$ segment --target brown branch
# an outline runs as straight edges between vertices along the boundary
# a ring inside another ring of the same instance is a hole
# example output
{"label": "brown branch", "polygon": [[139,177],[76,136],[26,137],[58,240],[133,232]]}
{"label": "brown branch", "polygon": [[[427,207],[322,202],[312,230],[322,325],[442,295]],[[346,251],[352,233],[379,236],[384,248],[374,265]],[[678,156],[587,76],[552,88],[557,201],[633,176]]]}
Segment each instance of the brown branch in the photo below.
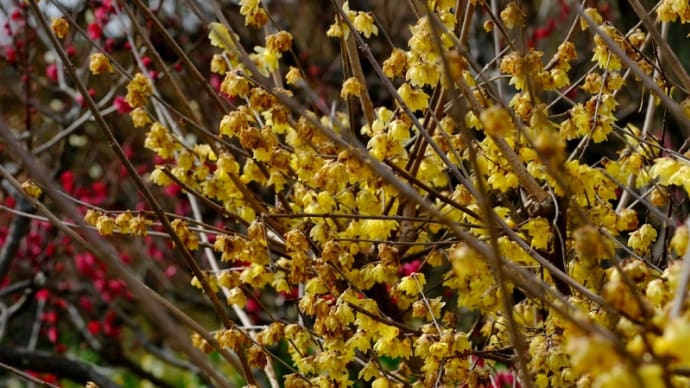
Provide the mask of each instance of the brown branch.
{"label": "brown branch", "polygon": [[[344,39],[344,45],[346,56],[343,60],[349,62],[350,68],[355,78],[363,85],[367,85],[366,80],[358,52],[357,43],[353,34],[351,33]],[[375,118],[373,104],[368,90],[365,86],[359,96],[359,97],[362,110],[369,125],[372,126]],[[337,0],[338,6],[342,6],[344,0]]]}
{"label": "brown branch", "polygon": [[[110,127],[101,114],[94,101],[77,75],[73,64],[64,49],[51,30],[46,18],[35,3],[30,3],[33,11],[40,23],[43,29],[48,35],[54,47],[61,59],[69,75],[82,95],[88,107],[102,131],[107,136],[110,145],[134,181],[137,187],[142,193],[148,205],[153,209],[165,230],[170,236],[178,250],[183,256],[188,267],[200,282],[205,293],[211,302],[217,316],[227,329],[234,327],[234,323],[229,317],[225,308],[207,280],[199,265],[189,250],[178,236],[165,213],[140,175],[119,144]],[[242,371],[249,384],[255,384],[253,375],[244,354],[239,354],[243,366]]]}
{"label": "brown branch", "polygon": [[[17,140],[5,122],[0,119],[0,135],[11,152],[23,163],[27,171],[42,187],[47,196],[64,214],[63,218],[72,218],[85,232],[84,238],[64,224],[63,220],[55,215],[41,203],[32,198],[27,198],[37,208],[39,212],[46,216],[55,227],[69,236],[78,244],[91,252],[102,261],[113,275],[123,280],[133,295],[147,312],[147,316],[165,333],[175,347],[189,356],[191,360],[220,386],[230,387],[227,379],[218,372],[199,351],[191,345],[189,339],[179,336],[180,330],[178,325],[164,312],[159,304],[152,301],[151,294],[155,294],[143,284],[139,278],[127,267],[123,264],[117,255],[115,249],[89,228],[84,221],[74,205],[67,201],[58,191],[57,186],[53,180],[49,178],[46,168],[37,161]],[[21,190],[20,183],[0,166],[0,172],[17,190]],[[30,3],[34,10],[40,13],[35,3]]]}
{"label": "brown branch", "polygon": [[664,60],[668,61],[672,71],[680,80],[683,87],[686,91],[690,90],[690,76],[685,69],[666,39],[664,39],[650,18],[649,14],[639,0],[627,0],[657,45],[661,50],[661,55]]}
{"label": "brown branch", "polygon": [[[23,237],[29,232],[30,219],[28,217],[18,214],[16,214],[10,225],[4,245],[0,249],[0,279],[4,278],[9,270],[12,261]],[[17,211],[25,213],[31,213],[35,210],[28,201],[21,196],[18,197],[17,204]]]}
{"label": "brown branch", "polygon": [[101,388],[117,388],[120,386],[95,370],[92,365],[79,361],[73,360],[50,353],[10,347],[4,345],[0,345],[0,362],[19,369],[37,372],[54,374],[60,377],[68,379],[82,385],[90,381],[94,382]]}

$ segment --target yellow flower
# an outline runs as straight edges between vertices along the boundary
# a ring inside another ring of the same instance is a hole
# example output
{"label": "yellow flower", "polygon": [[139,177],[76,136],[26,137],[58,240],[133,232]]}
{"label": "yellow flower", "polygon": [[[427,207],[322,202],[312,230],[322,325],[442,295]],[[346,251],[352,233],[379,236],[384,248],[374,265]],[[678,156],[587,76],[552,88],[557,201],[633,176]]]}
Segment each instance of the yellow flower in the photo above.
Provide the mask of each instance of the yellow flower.
{"label": "yellow flower", "polygon": [[148,99],[153,93],[153,89],[149,79],[141,73],[137,73],[127,86],[127,90],[128,92],[124,100],[133,108],[143,107],[147,103]]}
{"label": "yellow flower", "polygon": [[151,172],[150,179],[150,180],[159,186],[166,186],[172,183],[172,181],[162,170],[160,166],[158,166]]}
{"label": "yellow flower", "polygon": [[363,221],[361,227],[362,237],[367,239],[378,240],[384,240],[388,238],[393,231],[397,229],[398,225],[398,222],[394,220],[386,220],[370,219]]}
{"label": "yellow flower", "polygon": [[526,17],[526,13],[520,6],[517,2],[511,1],[503,11],[501,11],[500,16],[505,25],[507,29],[512,29],[517,26],[524,26],[524,22]]}
{"label": "yellow flower", "polygon": [[264,26],[269,20],[268,15],[263,8],[256,8],[255,11],[245,16],[245,26],[252,26],[258,29]]}
{"label": "yellow flower", "polygon": [[89,68],[92,74],[96,75],[107,72],[113,72],[113,68],[108,57],[102,53],[99,52],[91,54],[90,59]]}
{"label": "yellow flower", "polygon": [[244,16],[256,11],[256,10],[260,5],[260,4],[259,0],[241,0],[239,1],[240,5],[240,14]]}
{"label": "yellow flower", "polygon": [[248,158],[245,163],[242,170],[242,174],[240,177],[241,182],[246,184],[253,181],[258,183],[262,185],[266,185],[266,177],[260,167],[256,163],[252,158]]}
{"label": "yellow flower", "polygon": [[193,149],[195,153],[203,164],[206,160],[213,161],[217,160],[217,156],[211,147],[207,144],[196,144]]}
{"label": "yellow flower", "polygon": [[374,22],[373,16],[370,13],[366,12],[359,11],[354,19],[353,24],[356,30],[363,34],[366,38],[370,38],[371,35],[378,35],[378,29]]}
{"label": "yellow flower", "polygon": [[624,83],[624,79],[620,73],[618,72],[612,71],[614,72],[609,72],[609,75],[606,82],[606,86],[608,90],[608,91],[613,92],[618,90],[621,89]]}
{"label": "yellow flower", "polygon": [[626,208],[622,210],[617,216],[616,225],[616,231],[627,231],[637,229],[639,225],[639,221],[637,217],[637,212],[633,209]]}
{"label": "yellow flower", "polygon": [[239,172],[239,165],[231,153],[222,153],[219,157],[216,163],[217,168],[214,174],[219,177],[224,178],[228,175],[226,174],[237,175]]}
{"label": "yellow flower", "polygon": [[120,230],[121,233],[130,233],[129,225],[130,225],[131,220],[133,217],[130,212],[123,212],[118,215],[115,219],[115,223],[116,227]]}
{"label": "yellow flower", "polygon": [[197,234],[191,231],[188,227],[186,222],[180,219],[176,219],[171,222],[171,226],[178,237],[181,241],[188,249],[193,250],[198,249],[199,245],[199,238]]}
{"label": "yellow flower", "polygon": [[[603,20],[603,18],[597,9],[590,7],[586,9],[585,8],[585,13],[591,18],[593,19],[594,23],[598,25],[602,24]],[[581,18],[580,23],[581,28],[583,31],[589,28],[589,24],[583,19],[585,18]]]}
{"label": "yellow flower", "polygon": [[[363,381],[368,381],[374,378],[379,376],[380,372],[378,371],[377,364],[372,361],[370,361],[361,369],[358,375],[358,378],[365,380]],[[358,338],[362,338],[361,336]]]}
{"label": "yellow flower", "polygon": [[103,236],[107,236],[112,235],[115,228],[115,223],[111,218],[106,215],[102,215],[97,218],[96,227],[97,231]]}
{"label": "yellow flower", "polygon": [[504,137],[509,135],[515,128],[512,118],[507,110],[497,105],[493,106],[480,112],[480,119],[486,133],[491,136],[495,136]]}
{"label": "yellow flower", "polygon": [[234,50],[234,46],[233,41],[227,27],[220,23],[214,22],[209,24],[209,33],[208,37],[211,44],[213,46],[221,48],[228,52],[232,53]]}
{"label": "yellow flower", "polygon": [[171,159],[174,155],[174,151],[179,148],[179,145],[174,138],[162,124],[155,122],[147,133],[144,144],[145,148],[149,149],[157,153],[161,157],[165,159]]}
{"label": "yellow flower", "polygon": [[685,316],[671,320],[664,329],[663,336],[658,338],[654,341],[653,346],[655,353],[661,356],[668,356],[671,361],[671,365],[684,368],[690,367],[690,353],[686,350],[690,348],[690,324]]}
{"label": "yellow flower", "polygon": [[372,388],[392,388],[396,386],[391,380],[383,376],[376,378],[372,383]]}
{"label": "yellow flower", "polygon": [[260,28],[265,25],[268,21],[268,16],[265,10],[261,8],[259,0],[240,0],[240,14],[245,17],[245,27],[250,25],[256,28]]}
{"label": "yellow flower", "polygon": [[228,68],[227,63],[222,54],[214,54],[211,60],[210,67],[211,72],[215,73],[216,74],[225,74],[228,70]]}
{"label": "yellow flower", "polygon": [[22,190],[30,197],[36,199],[38,199],[42,192],[41,188],[37,185],[31,180],[24,181],[21,185]]}
{"label": "yellow flower", "polygon": [[251,87],[249,80],[235,71],[230,71],[232,72],[227,72],[225,77],[220,87],[220,91],[226,94],[231,97],[235,97],[238,96],[242,98],[247,97],[250,91]]}
{"label": "yellow flower", "polygon": [[355,77],[351,77],[344,81],[340,94],[342,98],[346,99],[349,97],[359,97],[363,91],[364,87]]}
{"label": "yellow flower", "polygon": [[555,68],[551,70],[550,74],[553,79],[554,87],[550,90],[556,89],[560,89],[570,84],[570,81],[566,71],[558,68]]}
{"label": "yellow flower", "polygon": [[297,67],[291,66],[290,66],[285,78],[288,85],[298,86],[301,81],[303,81],[303,78],[301,72]]}
{"label": "yellow flower", "polygon": [[327,36],[333,38],[341,38],[345,36],[349,31],[348,27],[344,23],[338,22],[334,22],[333,25],[332,23],[326,33]]}
{"label": "yellow flower", "polygon": [[[608,281],[605,283],[602,295],[610,305],[618,311],[620,311],[627,317],[634,319],[643,319],[642,314],[643,308],[638,301],[635,296],[631,291],[629,286],[624,282],[619,272],[612,269],[608,270]],[[644,277],[644,272],[638,270],[640,279]],[[626,275],[631,276],[635,276],[635,272],[632,270],[625,272],[633,272]],[[642,300],[642,304],[646,304],[646,301]]]}
{"label": "yellow flower", "polygon": [[594,227],[590,225],[586,225],[579,228],[573,233],[574,245],[576,254],[578,257],[587,261],[595,261],[607,259],[613,256],[614,251],[610,241],[604,236]]}
{"label": "yellow flower", "polygon": [[219,133],[228,137],[234,137],[238,136],[241,132],[249,127],[249,120],[248,116],[245,111],[241,110],[233,110],[222,118],[219,127]]}
{"label": "yellow flower", "polygon": [[253,48],[256,53],[252,54],[252,58],[255,62],[265,73],[269,73],[278,69],[279,61],[282,54],[276,51],[264,48],[265,47],[257,46]]}
{"label": "yellow flower", "polygon": [[132,120],[134,127],[137,128],[145,127],[147,125],[152,121],[146,112],[144,108],[138,107],[130,112],[130,117]]}
{"label": "yellow flower", "polygon": [[102,215],[101,213],[92,209],[88,209],[84,217],[84,221],[90,225],[95,226],[99,217]]}
{"label": "yellow flower", "polygon": [[429,96],[421,89],[412,88],[408,83],[403,83],[401,87],[397,91],[401,98],[408,108],[412,111],[417,111],[426,109],[428,105]]}
{"label": "yellow flower", "polygon": [[129,221],[128,229],[133,236],[143,237],[147,235],[147,228],[152,222],[140,216],[135,216],[137,217],[132,217]]}
{"label": "yellow flower", "polygon": [[492,189],[498,190],[504,193],[519,186],[519,180],[515,174],[511,172],[500,172],[496,171],[498,172],[493,173],[488,177],[487,182]]}
{"label": "yellow flower", "polygon": [[247,299],[244,293],[240,287],[235,287],[230,290],[226,300],[227,305],[236,305],[243,309],[247,302]]}
{"label": "yellow flower", "polygon": [[397,48],[394,48],[389,58],[384,61],[382,70],[385,75],[390,78],[401,77],[407,70],[407,57],[404,51]]}
{"label": "yellow flower", "polygon": [[684,224],[678,227],[675,232],[673,237],[670,242],[669,246],[677,255],[682,256],[686,253],[688,244],[688,239],[690,235],[687,225]]}
{"label": "yellow flower", "polygon": [[60,39],[64,38],[69,30],[69,24],[64,18],[60,17],[59,18],[53,17],[51,24],[51,29],[56,36]]}
{"label": "yellow flower", "polygon": [[289,32],[285,31],[281,31],[271,35],[266,36],[266,48],[273,51],[278,52],[283,52],[287,51],[291,48],[292,44],[293,37]]}
{"label": "yellow flower", "polygon": [[630,234],[628,241],[628,246],[633,249],[636,253],[641,254],[648,253],[651,249],[652,243],[656,240],[657,236],[657,231],[649,224],[644,224],[637,230]]}
{"label": "yellow flower", "polygon": [[594,373],[599,374],[607,371],[618,365],[621,361],[610,342],[601,336],[595,335],[588,337],[571,335],[568,339],[566,347],[566,351],[570,356],[571,366],[575,373]]}
{"label": "yellow flower", "polygon": [[531,244],[532,247],[538,249],[547,249],[549,245],[552,238],[551,225],[547,220],[541,217],[536,217],[534,218],[530,218],[528,222],[523,227],[528,233],[532,237]]}
{"label": "yellow flower", "polygon": [[[403,277],[397,286],[397,289],[403,292],[408,295],[413,296],[419,295],[420,291],[420,286],[423,286],[425,283],[425,279],[423,274],[419,273],[413,273],[413,274]],[[417,281],[414,280],[417,278]]]}
{"label": "yellow flower", "polygon": [[414,61],[410,66],[406,73],[406,78],[410,83],[412,85],[416,87],[422,87],[425,85],[435,85],[438,81],[440,77],[440,73],[436,65],[431,63],[426,62]]}

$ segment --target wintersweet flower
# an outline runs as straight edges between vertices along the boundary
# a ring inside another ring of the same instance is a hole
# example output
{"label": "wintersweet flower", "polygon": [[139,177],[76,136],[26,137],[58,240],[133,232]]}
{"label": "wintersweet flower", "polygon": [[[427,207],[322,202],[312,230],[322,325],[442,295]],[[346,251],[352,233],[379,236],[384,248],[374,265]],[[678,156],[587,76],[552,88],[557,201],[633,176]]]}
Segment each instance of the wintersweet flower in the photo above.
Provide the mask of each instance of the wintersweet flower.
{"label": "wintersweet flower", "polygon": [[135,128],[140,128],[145,127],[152,122],[151,118],[148,115],[144,108],[138,107],[130,112],[130,117]]}
{"label": "wintersweet flower", "polygon": [[127,90],[128,92],[124,100],[133,108],[143,107],[153,93],[153,89],[149,79],[141,73],[137,73],[127,86]]}
{"label": "wintersweet flower", "polygon": [[111,218],[106,215],[100,215],[97,220],[95,225],[98,232],[100,234],[103,236],[108,236],[112,235],[115,228],[115,222]]}
{"label": "wintersweet flower", "polygon": [[63,39],[69,31],[69,24],[62,16],[57,18],[53,18],[51,24],[51,28],[53,32],[58,38]]}
{"label": "wintersweet flower", "polygon": [[[89,69],[94,74],[113,72],[115,58],[131,65],[131,50],[144,50],[141,62],[152,74],[136,74],[113,104],[120,114],[112,119],[136,129],[115,131],[139,170],[145,168],[131,142],[139,140],[155,154],[149,182],[162,187],[161,210],[169,212],[174,235],[164,239],[148,205],[137,203],[137,210],[88,208],[83,219],[104,235],[127,235],[112,241],[127,252],[141,244],[153,261],[142,267],[133,257],[122,262],[146,273],[160,263],[161,280],[176,274],[163,249],[174,239],[192,252],[205,272],[190,282],[193,288],[208,285],[227,305],[242,322],[222,328],[208,326],[215,341],[192,335],[192,343],[205,353],[219,354],[215,342],[239,356],[241,373],[249,380],[261,369],[270,374],[283,361],[293,369],[277,383],[289,386],[480,386],[527,383],[529,377],[537,387],[634,385],[635,370],[644,386],[688,385],[687,358],[678,351],[686,344],[688,313],[676,294],[683,281],[682,261],[688,241],[683,199],[690,191],[690,164],[673,134],[678,112],[667,99],[675,100],[687,117],[690,111],[683,74],[655,73],[656,42],[640,28],[620,32],[617,13],[594,7],[585,11],[614,43],[669,95],[657,106],[646,97],[647,85],[622,71],[623,61],[599,35],[564,27],[575,16],[569,6],[554,11],[546,5],[533,17],[544,25],[532,27],[520,2],[507,0],[499,15],[487,16],[484,2],[473,0],[458,10],[456,0],[428,0],[425,9],[400,8],[402,26],[376,14],[382,6],[373,1],[367,10],[355,10],[345,1],[326,32],[327,46],[309,29],[280,30],[293,20],[268,13],[286,8],[258,0],[241,0],[238,7],[243,22],[209,23],[206,43],[171,30],[154,32],[154,47],[129,47],[158,23],[141,24],[131,39],[101,41],[110,16],[127,17],[107,1],[73,20],[92,23],[85,31],[100,48],[90,48]],[[126,203],[103,187],[125,170],[110,172],[97,152],[90,152],[100,184],[80,193],[83,180],[60,179],[65,192],[81,201],[108,207]],[[202,53],[172,64],[174,80],[163,78],[153,105],[153,51],[169,32],[186,53]],[[109,279],[94,256],[76,253],[74,271],[91,278],[107,304],[127,290],[117,279]],[[53,298],[43,291],[47,343],[58,342],[58,316],[71,296]],[[24,51],[18,30],[26,14],[20,9],[11,13],[7,30],[17,44],[6,48],[6,63],[23,68]],[[690,7],[678,0],[662,0],[656,12],[659,20],[690,20]],[[31,227],[25,251],[45,246],[46,256],[57,258],[63,248],[43,244],[47,231]],[[186,60],[206,61],[209,86],[220,95],[199,95],[198,75]],[[64,74],[51,54],[36,57],[51,86]],[[88,317],[93,336],[113,334],[106,319]],[[48,32],[68,40],[70,23],[55,18]],[[640,115],[628,115],[629,100],[633,97],[653,125],[642,128]],[[98,82],[118,80],[123,74],[88,79],[91,92],[106,96]],[[564,288],[542,259],[554,264],[575,282]],[[70,59],[83,64],[84,43],[76,33]],[[220,357],[211,357],[214,368],[233,379]],[[25,193],[41,199],[39,189],[26,182]],[[358,32],[355,56],[348,23]],[[494,34],[512,30],[495,48]],[[134,185],[118,185],[118,190],[135,195]],[[62,102],[49,100],[47,106],[59,113]],[[516,337],[526,344],[525,354],[517,353]],[[357,56],[365,67],[364,78],[357,73]],[[374,106],[355,100],[369,93]],[[169,283],[144,275],[163,289]],[[654,263],[638,259],[654,252]],[[302,7],[308,17],[319,10]],[[528,31],[524,44],[517,29]],[[69,137],[75,146],[82,135]],[[497,255],[502,271],[493,266]]]}
{"label": "wintersweet flower", "polygon": [[266,48],[271,51],[283,53],[291,49],[293,39],[292,34],[286,31],[281,31],[271,35],[266,36]]}
{"label": "wintersweet flower", "polygon": [[370,13],[359,11],[353,20],[353,24],[355,28],[367,38],[369,38],[373,35],[378,35],[378,27],[375,25],[373,17]]}
{"label": "wintersweet flower", "polygon": [[409,109],[413,111],[417,111],[425,109],[428,105],[429,96],[422,90],[413,88],[407,83],[403,83],[403,84],[397,91],[400,96],[405,104]]}
{"label": "wintersweet flower", "polygon": [[37,199],[39,198],[42,192],[42,189],[35,183],[31,180],[27,180],[21,184],[21,187],[24,192],[27,195],[32,198]]}
{"label": "wintersweet flower", "polygon": [[521,27],[524,26],[525,19],[527,15],[526,13],[517,2],[511,1],[506,7],[506,8],[501,11],[500,16],[505,25],[507,29],[512,29],[517,26]]}
{"label": "wintersweet flower", "polygon": [[342,89],[340,94],[342,98],[346,99],[349,97],[359,97],[365,87],[354,77],[351,77],[346,80],[343,83]]}
{"label": "wintersweet flower", "polygon": [[303,77],[300,70],[297,67],[291,66],[286,74],[285,79],[288,85],[297,86],[299,86],[300,82],[303,81]]}
{"label": "wintersweet flower", "polygon": [[385,75],[390,78],[401,77],[407,70],[407,57],[404,51],[397,48],[394,48],[389,58],[384,61],[382,67]]}
{"label": "wintersweet flower", "polygon": [[657,231],[650,224],[645,224],[631,234],[628,240],[628,246],[638,253],[642,254],[646,253],[650,251],[652,243],[656,240],[657,236]]}
{"label": "wintersweet flower", "polygon": [[109,73],[113,72],[113,68],[108,57],[102,53],[98,52],[91,55],[90,58],[89,68],[92,74],[97,75],[103,73]]}

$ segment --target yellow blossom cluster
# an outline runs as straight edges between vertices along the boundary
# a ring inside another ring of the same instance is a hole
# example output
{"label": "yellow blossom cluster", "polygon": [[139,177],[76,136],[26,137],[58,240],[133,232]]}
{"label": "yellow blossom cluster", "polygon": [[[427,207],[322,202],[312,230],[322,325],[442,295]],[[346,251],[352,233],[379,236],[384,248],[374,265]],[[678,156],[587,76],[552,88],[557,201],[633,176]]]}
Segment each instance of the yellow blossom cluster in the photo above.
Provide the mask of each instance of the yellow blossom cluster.
{"label": "yellow blossom cluster", "polygon": [[[650,118],[641,131],[623,110],[633,100],[647,101],[647,89],[637,94],[639,83],[600,36],[572,28],[566,38],[551,47],[528,48],[515,42],[519,30],[530,22],[519,2],[510,2],[491,23],[497,23],[506,49],[488,63],[476,64],[483,57],[468,51],[472,12],[488,12],[485,2],[473,1],[461,10],[453,0],[431,0],[411,19],[406,47],[379,47],[379,20],[371,10],[352,10],[345,1],[325,35],[342,39],[342,79],[325,92],[310,86],[321,82],[292,62],[299,35],[280,30],[259,0],[242,0],[239,12],[266,44],[247,51],[235,46],[243,35],[220,23],[209,24],[209,39],[215,51],[209,69],[223,78],[218,91],[231,99],[205,137],[185,136],[166,116],[145,108],[153,90],[146,76],[138,73],[126,88],[133,126],[146,129],[144,146],[163,160],[149,175],[155,185],[181,184],[187,194],[200,198],[215,215],[201,214],[195,224],[181,216],[170,223],[177,237],[190,251],[202,247],[200,230],[213,237],[207,253],[218,255],[220,268],[192,280],[192,286],[224,292],[226,304],[242,309],[262,302],[286,304],[278,315],[262,304],[264,326],[215,330],[217,343],[244,356],[251,367],[261,369],[275,360],[265,349],[280,349],[293,370],[282,378],[285,386],[352,386],[356,381],[378,387],[405,386],[489,386],[503,368],[517,381],[531,380],[536,387],[633,385],[642,381],[643,386],[687,386],[690,358],[683,351],[690,340],[690,315],[679,258],[686,255],[689,232],[676,213],[690,194],[688,153],[660,151],[665,143],[650,127],[663,121]],[[593,9],[583,10],[648,75],[654,69],[644,50],[648,35],[638,29],[624,35]],[[90,210],[84,219],[104,236],[118,232],[143,237],[150,223],[144,217]],[[687,12],[680,2],[667,0],[656,10],[662,20],[682,19]],[[360,78],[349,62],[372,52],[371,73]],[[110,71],[108,60],[94,55],[89,66],[94,73]],[[194,335],[193,343],[206,353],[213,350],[210,343]],[[580,48],[583,36],[593,41],[591,55]],[[372,107],[354,105],[352,100],[372,97]],[[597,63],[584,72],[582,62]],[[347,39],[355,39],[355,54]],[[662,75],[651,81],[665,84]]]}
{"label": "yellow blossom cluster", "polygon": [[240,0],[240,13],[245,19],[245,26],[251,26],[255,28],[260,28],[264,26],[268,21],[268,15],[265,9],[261,5],[259,0]]}
{"label": "yellow blossom cluster", "polygon": [[662,0],[659,5],[656,12],[660,21],[671,22],[675,21],[679,18],[682,23],[690,22],[690,7],[686,1],[678,0]]}
{"label": "yellow blossom cluster", "polygon": [[153,222],[141,215],[134,215],[129,212],[123,212],[118,214],[114,217],[106,213],[96,210],[88,209],[83,219],[90,225],[94,226],[101,235],[107,236],[111,235],[115,232],[122,234],[139,237],[143,237],[147,235],[148,229]]}

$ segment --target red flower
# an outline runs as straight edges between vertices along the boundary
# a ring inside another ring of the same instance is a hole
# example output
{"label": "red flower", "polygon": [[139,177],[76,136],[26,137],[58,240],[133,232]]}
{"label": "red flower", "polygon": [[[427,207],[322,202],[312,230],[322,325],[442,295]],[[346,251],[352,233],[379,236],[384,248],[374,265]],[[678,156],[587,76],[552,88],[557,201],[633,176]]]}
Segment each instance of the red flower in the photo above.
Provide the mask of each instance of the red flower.
{"label": "red flower", "polygon": [[23,16],[23,15],[22,11],[18,8],[14,8],[10,14],[10,16],[11,20],[15,21],[19,21],[22,20]]}
{"label": "red flower", "polygon": [[[79,105],[83,106],[85,105],[85,101],[84,96],[82,96],[81,94],[76,96],[75,100]],[[95,95],[95,91],[93,88],[91,88],[87,90],[89,95],[92,99]]]}
{"label": "red flower", "polygon": [[46,335],[48,339],[51,343],[56,343],[58,339],[58,331],[56,327],[54,326],[49,326],[46,331]]}
{"label": "red flower", "polygon": [[165,270],[164,272],[166,276],[166,277],[171,278],[175,276],[177,272],[177,267],[174,265],[169,265]]}
{"label": "red flower", "polygon": [[102,27],[97,23],[90,23],[87,27],[87,33],[89,37],[93,40],[98,40],[102,38]]}
{"label": "red flower", "polygon": [[81,296],[79,299],[79,304],[82,309],[87,312],[91,312],[93,308],[93,304],[92,299],[86,296]]}
{"label": "red flower", "polygon": [[14,197],[8,196],[5,200],[5,205],[10,208],[15,208],[16,204],[16,200]]}
{"label": "red flower", "polygon": [[87,329],[91,335],[96,335],[100,334],[101,330],[101,323],[98,321],[93,320],[93,321],[88,322],[87,327]]}
{"label": "red flower", "polygon": [[104,23],[105,23],[108,18],[109,14],[109,10],[107,8],[103,7],[99,7],[94,11],[94,15],[99,22]]}
{"label": "red flower", "polygon": [[64,171],[60,176],[60,182],[65,192],[70,194],[73,192],[74,186],[75,175],[74,172],[70,171]]}
{"label": "red flower", "polygon": [[123,96],[116,96],[113,102],[113,105],[120,114],[125,114],[130,113],[132,109],[130,105],[128,104]]}
{"label": "red flower", "polygon": [[46,77],[52,81],[57,83],[58,77],[58,71],[57,66],[54,62],[46,67]]}
{"label": "red flower", "polygon": [[38,290],[35,295],[36,299],[40,301],[46,301],[50,295],[49,294],[49,290],[44,288],[39,290]]}
{"label": "red flower", "polygon": [[50,324],[54,325],[57,321],[57,314],[54,310],[52,311],[48,311],[43,314],[42,319],[44,321]]}
{"label": "red flower", "polygon": [[11,64],[15,63],[17,59],[17,55],[16,50],[12,47],[11,46],[6,48],[5,53],[5,57],[7,61]]}

